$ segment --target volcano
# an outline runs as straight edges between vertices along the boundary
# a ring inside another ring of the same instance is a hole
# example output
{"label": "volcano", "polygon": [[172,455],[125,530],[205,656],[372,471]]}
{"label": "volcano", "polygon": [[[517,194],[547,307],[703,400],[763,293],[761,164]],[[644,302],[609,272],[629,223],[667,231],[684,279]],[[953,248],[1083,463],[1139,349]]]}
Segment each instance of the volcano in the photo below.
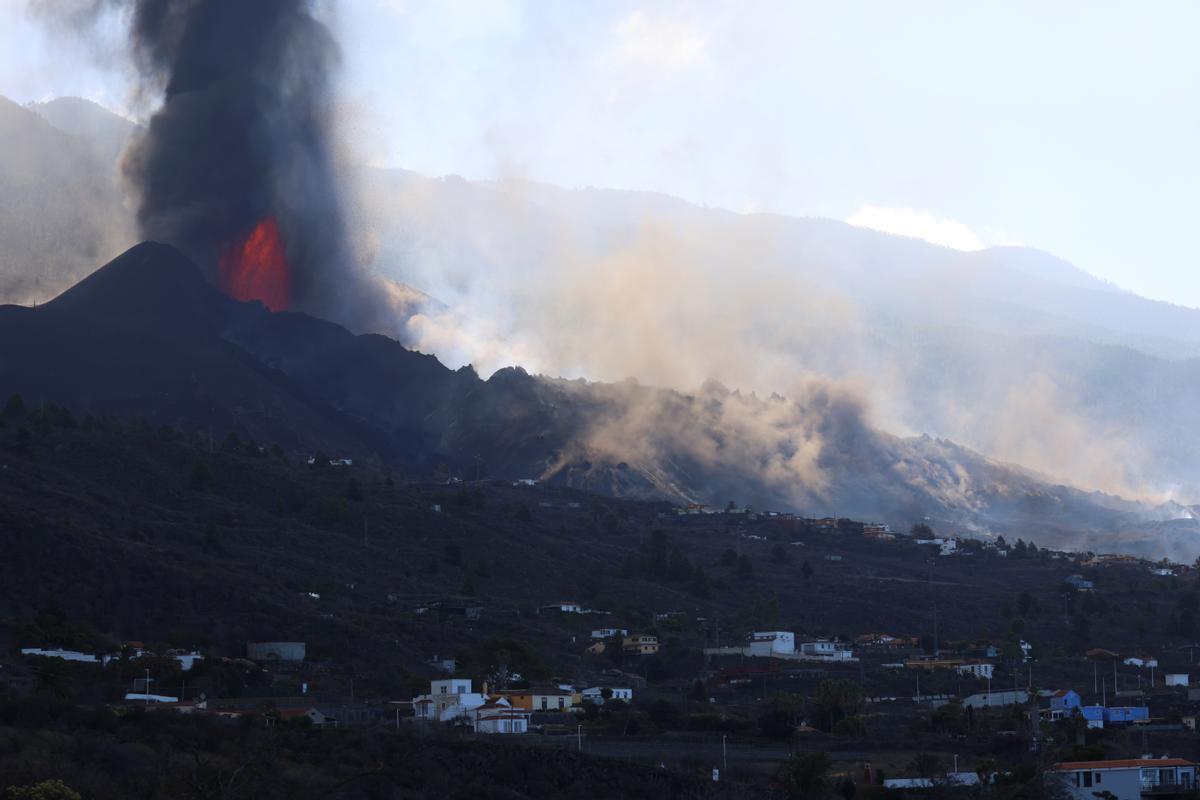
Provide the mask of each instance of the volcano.
{"label": "volcano", "polygon": [[218,286],[229,296],[241,301],[258,300],[273,311],[287,310],[290,306],[291,292],[291,271],[287,261],[285,244],[280,234],[278,223],[272,215],[264,218],[249,232],[230,245],[218,262]]}
{"label": "volcano", "polygon": [[[1169,530],[1154,525],[1157,512],[1145,505],[1056,485],[1017,467],[998,464],[949,441],[891,436],[829,403],[791,409],[785,397],[766,400],[712,385],[693,395],[651,387],[552,380],[509,367],[482,381],[470,368],[453,370],[382,335],[355,335],[339,325],[301,312],[275,313],[269,306],[286,301],[286,260],[276,225],[264,224],[240,241],[227,264],[242,290],[261,302],[238,302],[205,280],[198,266],[167,244],[139,245],[52,301],[36,308],[0,305],[0,398],[17,391],[29,398],[52,400],[83,414],[136,416],[186,430],[229,431],[300,452],[333,451],[359,457],[370,455],[428,474],[436,467],[507,479],[528,477],[611,495],[709,503],[732,497],[757,508],[787,509],[802,501],[900,525],[925,517],[955,527],[977,526],[1008,535],[1034,536],[1047,546],[1102,545],[1116,551],[1197,554],[1195,523]],[[783,457],[751,429],[719,424],[723,419],[778,420],[794,413],[821,429],[820,466],[826,487],[773,483],[739,457],[747,447],[764,458]],[[699,436],[712,445],[707,451],[687,446]]]}

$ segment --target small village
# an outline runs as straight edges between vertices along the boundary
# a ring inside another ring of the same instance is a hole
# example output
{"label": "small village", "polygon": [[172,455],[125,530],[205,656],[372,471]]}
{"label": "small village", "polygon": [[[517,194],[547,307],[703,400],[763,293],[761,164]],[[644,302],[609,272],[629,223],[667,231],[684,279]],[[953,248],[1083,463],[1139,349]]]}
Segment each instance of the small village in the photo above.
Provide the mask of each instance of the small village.
{"label": "small village", "polygon": [[[913,566],[909,578],[918,628],[884,628],[886,612],[859,627],[749,628],[685,603],[639,615],[572,598],[549,598],[514,609],[481,594],[435,594],[414,605],[406,594],[386,598],[406,625],[460,638],[464,646],[423,653],[421,670],[406,670],[407,693],[382,693],[370,681],[345,680],[337,657],[319,642],[249,641],[240,653],[127,641],[106,652],[71,649],[49,638],[31,642],[26,633],[11,658],[0,653],[0,686],[15,696],[69,676],[78,693],[122,713],[176,714],[264,726],[300,726],[314,731],[369,730],[427,737],[510,741],[700,773],[717,783],[770,775],[789,763],[819,752],[831,780],[855,785],[864,797],[872,791],[919,796],[931,789],[969,792],[1039,781],[1084,799],[1098,784],[1113,789],[1126,781],[1160,797],[1191,791],[1200,744],[1200,669],[1193,644],[1173,634],[1191,630],[1194,566],[1115,555],[1044,550],[1028,542],[937,535],[922,521],[903,534],[883,524],[752,511],[732,506],[721,511],[692,506],[656,512],[662,528],[642,549],[652,572],[656,558],[682,574],[679,552],[667,549],[693,526],[717,521],[727,578],[711,578],[714,587],[745,572],[745,552],[762,547],[804,586],[817,571],[845,570],[868,555],[890,559],[894,550]],[[980,634],[1002,629],[1005,635],[963,636],[974,626],[958,617],[946,584],[950,564],[1032,564],[1055,583],[1005,599]],[[1154,586],[1187,588],[1172,613],[1171,641],[1152,635],[1134,650],[1126,634],[1110,642],[1091,620],[1117,575],[1127,585],[1132,574]],[[579,501],[548,497],[535,507],[579,514]],[[47,616],[25,630],[51,630],[65,621]],[[304,590],[303,601],[320,606],[322,592]],[[542,491],[531,481],[513,484],[515,492]],[[690,597],[703,600],[691,567]],[[778,618],[778,613],[759,608],[758,619]],[[1038,633],[1053,625],[1059,640]]]}

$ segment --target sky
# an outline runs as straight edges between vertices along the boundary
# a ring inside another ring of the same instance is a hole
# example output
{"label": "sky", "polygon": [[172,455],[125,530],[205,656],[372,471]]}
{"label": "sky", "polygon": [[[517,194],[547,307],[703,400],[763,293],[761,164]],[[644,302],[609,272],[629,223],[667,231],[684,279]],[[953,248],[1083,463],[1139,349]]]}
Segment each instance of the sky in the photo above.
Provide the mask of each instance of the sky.
{"label": "sky", "polygon": [[[1121,287],[1152,298],[1200,308],[1200,275],[1192,239],[1200,177],[1200,51],[1192,42],[1200,12],[1197,3],[889,2],[541,2],[505,0],[314,0],[342,43],[344,64],[339,80],[344,135],[357,156],[371,163],[476,179],[519,177],[561,185],[660,191],[713,207],[840,219],[965,249],[1020,243],[1048,250]],[[112,14],[87,41],[50,31],[28,15],[27,0],[0,0],[0,93],[22,103],[66,94],[84,96],[136,118],[153,110],[132,91],[131,74],[120,44],[121,19]]]}

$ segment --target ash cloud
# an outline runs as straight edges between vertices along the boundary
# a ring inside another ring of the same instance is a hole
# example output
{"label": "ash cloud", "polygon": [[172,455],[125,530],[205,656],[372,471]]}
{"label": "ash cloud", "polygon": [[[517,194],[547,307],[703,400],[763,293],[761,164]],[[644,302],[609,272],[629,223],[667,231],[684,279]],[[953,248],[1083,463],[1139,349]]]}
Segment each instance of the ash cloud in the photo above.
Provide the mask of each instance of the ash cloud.
{"label": "ash cloud", "polygon": [[[985,272],[981,258],[1008,258],[1007,253],[974,256],[820,220],[796,220],[702,209],[657,195],[592,190],[570,191],[524,182],[470,183],[454,178],[434,180],[411,176],[363,182],[365,217],[379,237],[381,268],[399,264],[395,276],[426,289],[447,304],[410,317],[407,341],[455,365],[472,362],[483,375],[513,362],[544,374],[613,381],[628,377],[690,393],[709,378],[765,395],[775,391],[808,405],[812,386],[821,380],[854,400],[864,424],[900,435],[942,436],[1065,483],[1155,503],[1194,496],[1200,468],[1186,452],[1171,464],[1163,456],[1193,434],[1155,439],[1179,416],[1166,406],[1153,420],[1134,412],[1137,397],[1164,404],[1159,377],[1124,383],[1119,376],[1132,369],[1183,372],[1151,356],[1130,367],[1128,352],[1107,344],[1098,332],[1047,314],[1012,315],[1020,302],[1068,311],[1079,299],[1054,284],[1004,266]],[[680,428],[673,408],[629,403],[622,419],[597,425],[590,445],[620,461],[638,459],[655,440],[648,432]],[[736,403],[706,421],[719,437],[774,442],[780,451],[832,452],[837,446],[803,420],[790,427],[747,428],[731,410],[762,413],[756,405]],[[767,451],[738,462],[727,448],[715,454],[726,468],[793,482],[798,503],[816,502],[832,478],[823,460],[806,459],[782,470]],[[928,494],[965,508],[972,505],[959,474],[934,472]],[[698,425],[684,425],[674,440],[684,448],[712,454]],[[900,459],[895,471],[900,477],[923,468]],[[1092,303],[1109,302],[1098,290]]]}
{"label": "ash cloud", "polygon": [[274,217],[284,240],[291,279],[290,308],[333,319],[357,331],[394,331],[396,293],[381,289],[376,277],[362,269],[347,236],[334,131],[332,79],[340,63],[339,46],[307,0],[83,0],[59,6],[38,2],[38,10],[65,25],[83,26],[102,9],[120,9],[127,17],[131,49],[142,93],[160,98],[144,132],[126,151],[121,169],[137,200],[137,222],[141,237],[176,245],[215,279],[220,257],[266,218]]}

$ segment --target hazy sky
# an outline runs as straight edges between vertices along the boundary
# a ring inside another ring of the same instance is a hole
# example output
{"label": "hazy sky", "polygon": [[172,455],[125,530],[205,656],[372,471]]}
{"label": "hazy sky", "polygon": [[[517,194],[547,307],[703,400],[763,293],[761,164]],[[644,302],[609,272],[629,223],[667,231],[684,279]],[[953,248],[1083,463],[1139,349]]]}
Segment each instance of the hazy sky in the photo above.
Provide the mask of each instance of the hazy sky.
{"label": "hazy sky", "polygon": [[[1194,46],[1200,3],[1156,3],[770,2],[524,2],[520,0],[324,0],[321,4],[343,43],[345,63],[342,83],[349,138],[363,158],[432,175],[455,173],[471,178],[519,176],[565,185],[658,190],[712,206],[832,217],[906,233],[967,249],[998,243],[1023,243],[1053,251],[1086,270],[1147,296],[1200,307],[1200,275],[1192,241],[1200,179],[1200,49]],[[131,97],[127,73],[105,37],[74,44],[48,34],[25,16],[26,0],[0,0],[0,93],[22,102],[65,94],[83,95],[135,115],[144,112]],[[106,27],[115,40],[119,20]]]}

